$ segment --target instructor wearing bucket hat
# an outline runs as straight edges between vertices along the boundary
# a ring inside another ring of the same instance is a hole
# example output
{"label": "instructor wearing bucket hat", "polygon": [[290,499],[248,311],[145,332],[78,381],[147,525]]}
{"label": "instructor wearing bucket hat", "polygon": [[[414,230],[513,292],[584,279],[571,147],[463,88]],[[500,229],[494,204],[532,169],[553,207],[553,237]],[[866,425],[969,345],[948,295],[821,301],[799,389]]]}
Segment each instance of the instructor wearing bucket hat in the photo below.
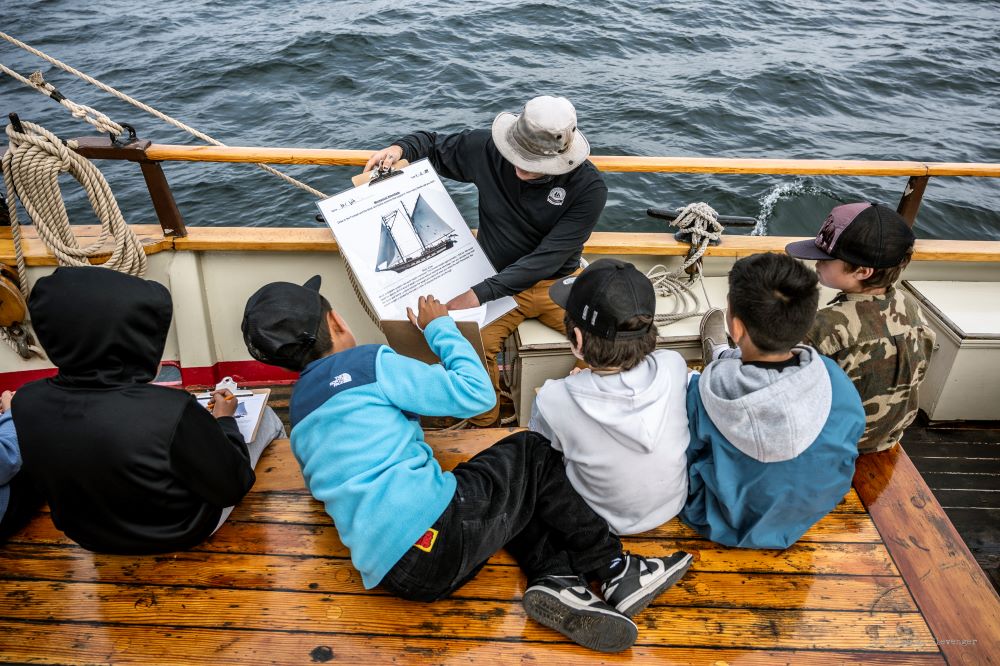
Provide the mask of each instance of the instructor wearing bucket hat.
{"label": "instructor wearing bucket hat", "polygon": [[[525,318],[534,318],[562,333],[564,311],[551,300],[547,291],[554,281],[577,271],[583,248],[607,201],[607,188],[598,170],[587,160],[591,146],[578,129],[575,108],[563,97],[539,96],[526,103],[521,113],[499,113],[490,129],[466,130],[452,135],[421,131],[408,135],[372,155],[364,170],[380,165],[385,168],[402,158],[412,161],[427,157],[441,176],[476,185],[479,193],[479,243],[499,274],[477,284],[447,303],[449,309],[469,308],[508,295],[515,297],[518,307],[482,330],[488,371],[499,394],[499,375],[495,360],[505,340]],[[497,420],[499,406],[471,421],[476,425],[489,426]]]}

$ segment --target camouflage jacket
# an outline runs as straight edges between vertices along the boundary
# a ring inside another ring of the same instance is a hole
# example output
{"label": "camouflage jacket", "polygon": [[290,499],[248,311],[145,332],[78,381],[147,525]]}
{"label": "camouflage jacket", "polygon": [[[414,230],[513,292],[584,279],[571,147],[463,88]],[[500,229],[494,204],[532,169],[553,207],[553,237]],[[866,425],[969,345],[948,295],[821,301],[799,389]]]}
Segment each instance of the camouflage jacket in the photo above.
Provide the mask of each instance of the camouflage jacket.
{"label": "camouflage jacket", "polygon": [[884,295],[852,294],[840,293],[830,306],[820,310],[805,341],[838,363],[855,385],[862,399],[866,414],[866,429],[859,443],[859,452],[864,453],[885,450],[898,442],[904,430],[915,418],[918,405],[918,386],[925,377],[935,338],[933,331],[926,326],[920,308],[913,298],[903,291],[890,287]]}

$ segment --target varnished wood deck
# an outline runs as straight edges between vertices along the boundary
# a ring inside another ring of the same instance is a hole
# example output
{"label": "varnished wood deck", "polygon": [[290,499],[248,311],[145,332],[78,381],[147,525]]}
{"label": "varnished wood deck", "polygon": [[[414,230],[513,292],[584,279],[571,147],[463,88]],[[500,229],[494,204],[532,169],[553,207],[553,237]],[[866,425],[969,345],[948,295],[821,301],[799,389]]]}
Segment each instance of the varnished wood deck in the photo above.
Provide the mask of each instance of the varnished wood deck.
{"label": "varnished wood deck", "polygon": [[[551,663],[569,660],[769,664],[788,663],[928,664],[948,661],[981,663],[986,635],[936,636],[880,533],[855,491],[790,549],[780,552],[729,549],[703,540],[676,520],[626,543],[638,553],[667,554],[680,547],[696,555],[690,574],[638,617],[639,643],[623,655],[599,655],[570,644],[558,634],[527,619],[519,602],[525,581],[509,556],[500,552],[476,579],[448,600],[426,605],[393,599],[378,590],[365,592],[326,513],[307,493],[287,441],[277,441],[258,465],[258,482],[218,534],[194,551],[153,557],[95,555],[73,545],[42,514],[0,552],[0,661],[12,662],[83,663],[103,662],[192,663],[429,662],[524,660]],[[443,465],[449,468],[507,433],[499,429],[428,435]],[[980,650],[964,652],[939,648],[939,640],[977,640]],[[889,502],[897,496],[890,481],[878,493]],[[913,579],[936,576],[934,571],[916,571]],[[962,593],[948,602],[958,607],[966,601]]]}

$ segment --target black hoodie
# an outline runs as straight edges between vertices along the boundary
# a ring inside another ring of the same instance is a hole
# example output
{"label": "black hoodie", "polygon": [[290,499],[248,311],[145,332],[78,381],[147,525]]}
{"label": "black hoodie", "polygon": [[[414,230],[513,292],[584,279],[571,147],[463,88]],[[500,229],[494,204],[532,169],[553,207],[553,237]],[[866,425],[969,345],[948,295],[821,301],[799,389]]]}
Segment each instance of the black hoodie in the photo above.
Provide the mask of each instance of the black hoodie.
{"label": "black hoodie", "polygon": [[49,502],[53,523],[81,546],[94,551],[114,553],[151,553],[187,549],[211,535],[225,507],[236,504],[256,480],[245,444],[233,417],[216,419],[187,392],[149,384],[156,374],[173,312],[169,291],[158,283],[96,267],[63,267],[36,282],[29,301],[31,320],[41,345],[60,372],[56,377],[27,384],[15,394],[12,410],[25,469]]}

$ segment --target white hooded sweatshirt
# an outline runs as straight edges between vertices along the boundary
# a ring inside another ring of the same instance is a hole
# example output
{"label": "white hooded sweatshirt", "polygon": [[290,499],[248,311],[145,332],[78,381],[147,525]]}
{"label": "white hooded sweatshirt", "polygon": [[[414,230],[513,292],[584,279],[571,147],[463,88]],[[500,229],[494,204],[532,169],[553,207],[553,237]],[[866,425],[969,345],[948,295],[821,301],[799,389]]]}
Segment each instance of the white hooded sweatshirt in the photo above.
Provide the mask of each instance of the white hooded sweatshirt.
{"label": "white hooded sweatshirt", "polygon": [[598,514],[608,522],[613,532],[620,535],[641,533],[667,522],[681,511],[687,498],[687,451],[689,439],[686,399],[687,366],[683,358],[672,350],[658,350],[646,357],[640,365],[628,371],[611,374],[597,374],[588,369],[562,379],[546,381],[536,398],[529,427],[548,438],[554,448],[564,453],[567,476],[576,490]]}

